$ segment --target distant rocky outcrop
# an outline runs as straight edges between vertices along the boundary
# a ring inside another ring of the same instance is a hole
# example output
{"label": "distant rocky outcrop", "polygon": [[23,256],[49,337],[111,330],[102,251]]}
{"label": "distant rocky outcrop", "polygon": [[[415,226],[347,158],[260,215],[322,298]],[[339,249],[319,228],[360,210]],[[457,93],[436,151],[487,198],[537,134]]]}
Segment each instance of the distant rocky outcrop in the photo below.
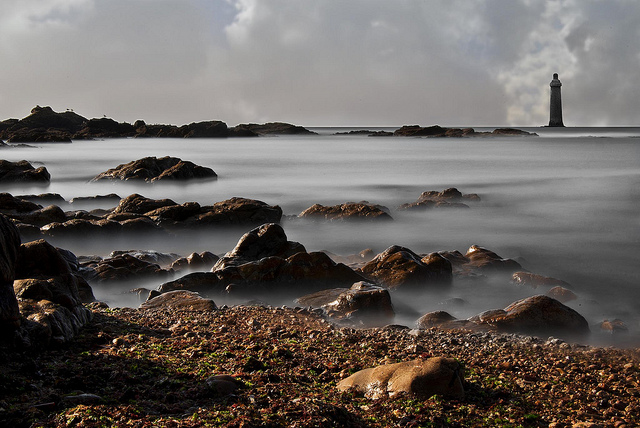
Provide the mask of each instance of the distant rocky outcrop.
{"label": "distant rocky outcrop", "polygon": [[277,122],[269,122],[271,123],[259,124],[252,123],[248,124],[240,124],[231,129],[235,132],[240,133],[249,131],[259,135],[315,135],[318,134],[301,126],[298,126],[287,123]]}
{"label": "distant rocky outcrop", "polygon": [[12,162],[5,160],[0,160],[0,182],[5,183],[30,182],[43,183],[49,183],[51,176],[45,167],[34,168],[28,161],[24,160],[16,162]]}
{"label": "distant rocky outcrop", "polygon": [[422,127],[418,125],[406,125],[393,131],[393,136],[412,137],[451,138],[474,137],[505,136],[537,136],[537,134],[511,128],[500,128],[490,132],[478,132],[471,128],[448,128],[435,125],[426,127]]}
{"label": "distant rocky outcrop", "polygon": [[240,137],[255,137],[261,135],[288,134],[316,134],[303,127],[279,122],[260,124],[242,124],[230,129],[225,122],[215,120],[196,122],[180,126],[165,124],[148,124],[140,119],[132,123],[121,123],[107,117],[88,119],[69,110],[65,112],[56,112],[49,106],[44,107],[36,106],[32,110],[30,115],[22,119],[10,119],[0,122],[0,140],[4,139],[10,143],[27,142],[69,142],[82,139],[128,138],[217,138]]}
{"label": "distant rocky outcrop", "polygon": [[217,174],[210,168],[197,165],[190,161],[184,161],[178,158],[166,156],[161,158],[153,157],[147,157],[121,165],[100,174],[93,178],[92,181],[97,181],[106,179],[113,180],[141,180],[149,182],[176,180],[203,179],[212,179],[217,178]]}

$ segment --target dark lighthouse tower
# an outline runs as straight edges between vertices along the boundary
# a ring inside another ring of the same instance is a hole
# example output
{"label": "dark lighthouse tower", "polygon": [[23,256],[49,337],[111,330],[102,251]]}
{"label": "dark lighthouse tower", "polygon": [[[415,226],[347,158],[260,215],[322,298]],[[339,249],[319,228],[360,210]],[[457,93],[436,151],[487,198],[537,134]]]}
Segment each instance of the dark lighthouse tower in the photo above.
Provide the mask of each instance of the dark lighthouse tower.
{"label": "dark lighthouse tower", "polygon": [[551,89],[550,104],[550,116],[549,127],[564,127],[562,116],[561,88],[562,85],[558,78],[558,73],[553,73],[553,79],[550,84]]}

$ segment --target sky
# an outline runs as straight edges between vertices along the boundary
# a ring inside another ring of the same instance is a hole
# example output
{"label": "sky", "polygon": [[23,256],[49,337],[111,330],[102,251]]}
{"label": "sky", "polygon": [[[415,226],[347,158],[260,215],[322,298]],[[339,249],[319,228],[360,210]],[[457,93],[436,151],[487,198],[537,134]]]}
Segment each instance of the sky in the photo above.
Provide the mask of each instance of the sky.
{"label": "sky", "polygon": [[543,126],[549,122],[549,86],[553,73],[560,73],[564,119],[566,126],[640,126],[640,2],[634,0],[113,0],[1,0],[0,5],[0,119],[26,117],[34,105],[48,105],[58,112],[70,109],[88,118],[108,116],[119,121],[176,124],[219,119],[232,126],[239,123],[281,121],[307,126],[396,126],[407,124],[454,126]]}

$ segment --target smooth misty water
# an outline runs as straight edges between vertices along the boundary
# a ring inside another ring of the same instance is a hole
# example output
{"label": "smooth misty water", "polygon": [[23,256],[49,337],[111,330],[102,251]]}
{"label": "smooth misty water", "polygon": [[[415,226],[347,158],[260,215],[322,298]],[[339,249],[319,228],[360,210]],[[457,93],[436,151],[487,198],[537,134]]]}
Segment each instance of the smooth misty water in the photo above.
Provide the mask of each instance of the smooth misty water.
{"label": "smooth misty water", "polygon": [[[329,204],[364,200],[389,207],[395,221],[378,224],[317,224],[289,219],[282,220],[289,239],[301,242],[309,250],[326,250],[346,256],[371,247],[376,253],[396,243],[420,253],[457,249],[464,253],[473,243],[490,249],[505,257],[518,259],[527,270],[568,281],[581,300],[569,304],[594,324],[605,319],[621,318],[636,334],[640,329],[639,239],[640,233],[640,128],[612,129],[536,128],[539,138],[484,138],[456,139],[384,138],[329,135],[333,130],[321,128],[322,136],[289,136],[240,139],[125,139],[75,142],[71,144],[41,144],[34,148],[3,149],[2,158],[13,161],[24,159],[46,166],[53,179],[48,187],[21,186],[1,189],[15,195],[47,192],[58,193],[68,200],[75,197],[114,193],[123,197],[136,192],[151,198],[169,198],[179,203],[189,201],[210,204],[235,196],[258,199],[283,208],[285,215],[296,215],[314,203]],[[213,168],[220,177],[217,181],[171,184],[89,183],[90,178],[105,170],[144,156],[174,156]],[[242,231],[218,231],[161,241],[120,242],[90,238],[79,241],[51,241],[80,255],[106,254],[116,249],[146,249],[183,254],[207,250],[221,254],[233,248]],[[449,297],[462,297],[468,304],[448,310],[457,317],[467,317],[485,310],[503,307],[517,299],[535,294],[537,290],[517,288],[501,280],[481,287],[456,283],[446,294],[427,296],[411,303],[417,314],[444,307],[440,304]],[[443,189],[456,186],[463,193],[478,193],[483,201],[466,210],[434,210],[417,213],[395,212],[395,206],[416,200],[423,191]],[[114,304],[125,304],[114,290],[96,290],[96,294]],[[91,209],[98,206],[82,205],[63,209]],[[143,284],[151,288],[160,284]]]}

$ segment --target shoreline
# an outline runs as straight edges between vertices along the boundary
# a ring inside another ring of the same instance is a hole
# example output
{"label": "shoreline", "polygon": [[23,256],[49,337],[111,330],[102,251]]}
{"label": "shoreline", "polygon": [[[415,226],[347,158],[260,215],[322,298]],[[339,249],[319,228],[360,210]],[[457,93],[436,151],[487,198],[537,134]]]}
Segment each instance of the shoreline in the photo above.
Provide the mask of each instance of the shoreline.
{"label": "shoreline", "polygon": [[[528,426],[543,427],[600,426],[631,427],[640,420],[640,351],[597,348],[518,336],[430,329],[419,333],[393,326],[362,330],[336,327],[307,309],[240,306],[207,311],[150,310],[93,308],[95,319],[70,343],[27,357],[0,353],[6,381],[1,402],[0,420],[17,426],[94,426],[136,424],[164,427],[225,426],[408,426]],[[464,399],[451,399],[439,396],[423,399],[408,396],[384,397],[372,400],[357,393],[337,391],[336,383],[355,371],[377,365],[436,356],[454,357],[464,365]],[[211,386],[214,376],[230,376],[236,387],[229,393]],[[21,393],[18,385],[32,385]]]}

